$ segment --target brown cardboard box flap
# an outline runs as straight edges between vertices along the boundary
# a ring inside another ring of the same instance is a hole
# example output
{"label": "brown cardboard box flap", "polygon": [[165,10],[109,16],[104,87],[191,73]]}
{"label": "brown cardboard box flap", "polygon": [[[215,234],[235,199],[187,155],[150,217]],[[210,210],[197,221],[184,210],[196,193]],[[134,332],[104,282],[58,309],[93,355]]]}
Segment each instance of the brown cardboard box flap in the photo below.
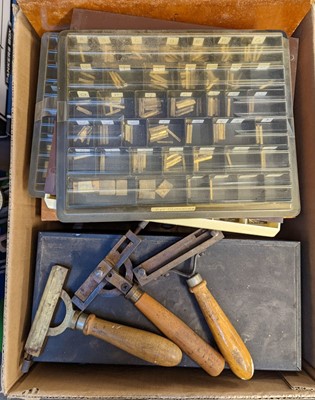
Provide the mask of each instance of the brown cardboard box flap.
{"label": "brown cardboard box flap", "polygon": [[[53,396],[64,397],[91,398],[93,397],[131,399],[163,399],[178,398],[182,399],[223,398],[263,398],[287,397],[292,396],[292,389],[282,377],[278,373],[256,371],[253,379],[245,382],[237,379],[228,371],[215,378],[205,375],[201,369],[162,368],[156,367],[152,368],[140,367],[95,366],[87,368],[83,365],[49,364],[38,364],[25,378],[16,384],[11,393],[16,397],[22,396],[37,397],[49,397]],[[303,398],[314,396],[314,392],[303,390]]]}
{"label": "brown cardboard box flap", "polygon": [[300,372],[286,372],[282,373],[283,378],[287,383],[292,390],[300,390],[311,391],[315,391],[315,387],[313,379],[304,371]]}
{"label": "brown cardboard box flap", "polygon": [[311,7],[311,0],[190,0],[173,1],[165,0],[119,0],[109,0],[105,2],[101,0],[19,0],[20,7],[39,35],[47,31],[63,30],[69,27],[73,8],[78,8],[112,12],[122,14],[141,16],[161,19],[193,23],[224,28],[247,29],[265,29],[282,30],[291,35]]}

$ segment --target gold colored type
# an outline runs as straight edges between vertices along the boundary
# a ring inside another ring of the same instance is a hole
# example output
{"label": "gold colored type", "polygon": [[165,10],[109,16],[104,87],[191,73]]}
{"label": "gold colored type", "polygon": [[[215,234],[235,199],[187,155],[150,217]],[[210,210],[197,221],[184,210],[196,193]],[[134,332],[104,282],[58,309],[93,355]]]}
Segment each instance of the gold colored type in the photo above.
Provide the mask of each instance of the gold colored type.
{"label": "gold colored type", "polygon": [[153,142],[162,143],[167,143],[171,144],[174,142],[170,140],[168,141],[162,140],[170,137],[168,136],[170,136],[178,142],[181,142],[181,139],[172,131],[168,128],[168,125],[162,124],[160,125],[155,126],[149,128],[149,140],[152,144]]}
{"label": "gold colored type", "polygon": [[91,116],[93,114],[92,111],[88,110],[88,109],[81,106],[76,106],[76,110],[86,115]]}
{"label": "gold colored type", "polygon": [[105,97],[102,105],[103,109],[103,112],[105,116],[109,116],[114,115],[121,112],[121,111],[125,109],[125,105],[121,103],[125,102],[124,101],[124,98],[117,97]]}
{"label": "gold colored type", "polygon": [[254,99],[253,97],[249,99],[248,106],[248,113],[250,114],[254,113],[255,109],[255,97]]}
{"label": "gold colored type", "polygon": [[210,70],[207,70],[206,72],[207,76],[206,87],[207,90],[211,90],[214,85],[219,82],[219,78],[215,76],[214,72]]}
{"label": "gold colored type", "polygon": [[156,97],[144,97],[138,99],[139,109],[139,116],[142,118],[148,118],[159,115],[162,111],[162,100]]}
{"label": "gold colored type", "polygon": [[215,116],[219,115],[219,97],[208,96],[208,116]]}
{"label": "gold colored type", "polygon": [[261,144],[262,146],[263,142],[263,128],[261,124],[259,123],[257,123],[256,126],[256,142],[257,144]]}
{"label": "gold colored type", "polygon": [[112,179],[102,180],[103,181],[95,180],[88,180],[73,182],[73,191],[81,193],[95,192],[99,192],[100,195],[111,196],[126,196],[128,193],[128,183],[126,179],[122,179],[114,180]]}
{"label": "gold colored type", "polygon": [[225,141],[226,139],[226,124],[224,123],[215,123],[213,128],[214,134],[214,142],[216,143],[220,141]]}
{"label": "gold colored type", "polygon": [[157,71],[152,71],[149,73],[150,79],[150,86],[156,89],[167,89],[168,87],[168,80],[166,76],[168,76],[169,72],[167,71],[163,71],[155,72]]}
{"label": "gold colored type", "polygon": [[232,165],[231,157],[229,151],[226,151],[225,155],[227,159],[228,163],[229,166],[233,166]]}
{"label": "gold colored type", "polygon": [[82,143],[86,140],[88,145],[90,142],[90,135],[92,131],[92,127],[90,126],[85,126],[81,128],[77,135],[77,140],[78,140]]}
{"label": "gold colored type", "polygon": [[78,81],[82,83],[93,85],[96,77],[92,74],[88,73],[84,71],[80,71],[80,75]]}
{"label": "gold colored type", "polygon": [[109,130],[107,125],[101,125],[99,128],[99,132],[100,138],[99,136],[100,145],[108,145],[109,143]]}
{"label": "gold colored type", "polygon": [[156,192],[160,197],[165,198],[168,194],[173,188],[173,184],[172,183],[165,179],[161,182],[161,183],[156,190]]}
{"label": "gold colored type", "polygon": [[111,71],[110,70],[109,74],[113,82],[117,89],[118,88],[123,88],[129,85],[127,85],[127,84],[121,77],[117,72]]}
{"label": "gold colored type", "polygon": [[224,62],[228,62],[230,60],[231,56],[231,54],[229,52],[229,46],[225,45],[221,47],[221,52],[222,56],[221,61]]}
{"label": "gold colored type", "polygon": [[193,124],[191,123],[187,123],[186,128],[186,144],[192,144],[192,140]]}
{"label": "gold colored type", "polygon": [[187,89],[191,89],[195,88],[196,82],[196,70],[194,69],[187,69],[185,70],[180,72],[180,80],[182,88]]}
{"label": "gold colored type", "polygon": [[171,168],[175,166],[180,166],[177,164],[182,164],[182,167],[186,167],[184,166],[184,162],[185,164],[183,154],[173,152],[166,155],[165,154],[164,161],[164,171],[166,171],[166,172]]}
{"label": "gold colored type", "polygon": [[138,198],[141,199],[147,199],[154,200],[155,198],[156,180],[154,179],[140,179],[139,181],[139,185]]}
{"label": "gold colored type", "polygon": [[147,153],[148,152],[139,150],[132,154],[132,169],[134,173],[143,173],[147,166]]}
{"label": "gold colored type", "polygon": [[244,60],[245,62],[254,63],[259,61],[264,48],[263,46],[255,45],[254,46],[250,44],[246,46],[244,50]]}
{"label": "gold colored type", "polygon": [[199,168],[200,168],[199,164],[203,162],[211,160],[213,157],[213,150],[211,149],[200,149],[194,151],[194,168],[195,172],[199,172]]}
{"label": "gold colored type", "polygon": [[210,177],[209,182],[210,196],[210,200],[213,200],[213,179],[214,178]]}
{"label": "gold colored type", "polygon": [[171,98],[171,108],[170,112],[172,117],[178,117],[189,114],[195,110],[196,102],[196,100],[192,98],[182,99]]}
{"label": "gold colored type", "polygon": [[132,144],[133,144],[133,136],[134,130],[133,126],[126,123],[124,126],[124,140]]}

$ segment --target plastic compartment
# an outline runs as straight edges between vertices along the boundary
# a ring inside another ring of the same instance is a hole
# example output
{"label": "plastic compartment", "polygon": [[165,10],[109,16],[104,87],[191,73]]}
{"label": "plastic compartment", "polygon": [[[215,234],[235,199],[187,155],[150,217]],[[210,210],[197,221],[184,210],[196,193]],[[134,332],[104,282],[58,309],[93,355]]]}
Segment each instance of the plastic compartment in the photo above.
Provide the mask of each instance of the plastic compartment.
{"label": "plastic compartment", "polygon": [[123,145],[133,147],[142,147],[147,145],[147,138],[146,119],[126,119],[123,124]]}
{"label": "plastic compartment", "polygon": [[148,146],[170,146],[175,145],[179,146],[185,144],[185,121],[182,119],[149,119],[147,124],[148,140]]}
{"label": "plastic compartment", "polygon": [[181,176],[175,177],[158,177],[154,175],[150,177],[139,177],[137,180],[137,204],[160,205],[158,204],[186,203],[186,186],[185,177]]}
{"label": "plastic compartment", "polygon": [[[288,40],[279,32],[255,31],[225,31],[215,30],[186,32],[99,31],[63,32],[59,40],[59,62],[60,76],[67,76],[60,82],[59,105],[57,179],[58,190],[57,209],[59,218],[65,222],[80,222],[173,218],[226,218],[291,217],[299,213],[299,205],[290,83]],[[46,102],[46,111],[53,110]],[[50,90],[55,90],[53,81]],[[43,145],[42,151],[49,149]]]}
{"label": "plastic compartment", "polygon": [[213,124],[212,119],[208,118],[201,119],[195,118],[185,119],[185,130],[186,134],[185,139],[185,144],[188,146],[192,145],[193,146],[204,146],[213,145]]}
{"label": "plastic compartment", "polygon": [[168,91],[168,115],[171,117],[197,117],[205,115],[204,109],[205,103],[205,93],[202,91],[186,91],[182,90],[178,91]]}
{"label": "plastic compartment", "polygon": [[51,146],[56,119],[57,109],[57,59],[58,33],[45,33],[42,38],[41,43],[39,70],[37,86],[36,105],[34,123],[33,136],[28,188],[30,194],[35,197],[44,197],[44,190],[48,164]]}
{"label": "plastic compartment", "polygon": [[286,115],[286,103],[284,94],[285,92],[284,87],[281,89],[270,89],[263,91],[253,90],[253,89],[246,91],[230,91],[225,93],[225,115],[234,117],[255,116],[282,116]]}
{"label": "plastic compartment", "polygon": [[167,117],[167,97],[166,92],[146,91],[135,91],[136,101],[136,116],[142,118],[146,119],[156,117]]}

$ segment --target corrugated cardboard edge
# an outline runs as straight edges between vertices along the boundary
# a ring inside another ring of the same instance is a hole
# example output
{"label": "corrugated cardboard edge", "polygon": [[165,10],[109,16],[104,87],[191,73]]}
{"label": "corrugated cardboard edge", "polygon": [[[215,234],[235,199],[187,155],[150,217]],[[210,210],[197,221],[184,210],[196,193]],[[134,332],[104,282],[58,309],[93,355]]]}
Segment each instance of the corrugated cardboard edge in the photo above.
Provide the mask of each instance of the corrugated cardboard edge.
{"label": "corrugated cardboard edge", "polygon": [[282,377],[284,380],[292,390],[297,391],[310,391],[315,392],[315,388],[314,381],[310,375],[307,372],[303,371],[301,372],[285,372],[281,373]]}
{"label": "corrugated cardboard edge", "polygon": [[[15,93],[16,87],[20,83],[13,80],[12,91],[13,104],[12,109],[12,127],[11,151],[10,174],[10,194],[8,227],[7,266],[6,270],[4,316],[3,319],[4,326],[3,337],[3,347],[6,351],[3,352],[1,371],[1,385],[3,392],[7,392],[16,382],[16,374],[12,373],[13,378],[8,380],[8,376],[13,369],[16,358],[20,358],[21,354],[13,354],[12,349],[12,345],[8,344],[10,333],[14,331],[17,335],[21,327],[14,326],[14,320],[8,318],[9,309],[8,304],[12,302],[12,296],[16,290],[20,289],[18,282],[15,290],[12,286],[16,284],[13,280],[12,275],[14,266],[11,260],[12,254],[18,250],[18,240],[13,239],[16,234],[15,230],[17,226],[23,226],[23,218],[19,222],[17,216],[12,214],[13,204],[17,199],[22,191],[26,190],[26,187],[21,187],[18,182],[22,180],[27,171],[23,171],[23,177],[15,175],[16,169],[14,166],[21,155],[18,154],[18,145],[14,137],[14,133],[19,129],[25,128],[25,132],[27,132],[27,127],[30,122],[29,116],[32,110],[22,110],[17,106]],[[18,54],[18,47],[14,45],[13,52],[13,76],[16,76],[16,60],[22,56]],[[20,26],[19,21],[22,20],[24,25],[29,24],[22,12],[18,12],[16,16],[16,22],[15,27]],[[35,200],[30,198],[23,204],[23,208],[31,207],[36,213]],[[26,30],[22,31],[15,29],[14,36],[16,41],[21,35],[25,35]],[[34,40],[38,40],[36,33],[30,28],[26,33],[32,36]],[[25,230],[21,230],[21,234],[27,233],[27,226]],[[23,309],[26,308],[27,300],[25,298]],[[32,252],[31,247],[28,252]],[[10,360],[14,358],[14,363]],[[31,57],[30,53],[27,57]],[[32,73],[36,74],[36,70]],[[19,117],[15,117],[18,113]]]}

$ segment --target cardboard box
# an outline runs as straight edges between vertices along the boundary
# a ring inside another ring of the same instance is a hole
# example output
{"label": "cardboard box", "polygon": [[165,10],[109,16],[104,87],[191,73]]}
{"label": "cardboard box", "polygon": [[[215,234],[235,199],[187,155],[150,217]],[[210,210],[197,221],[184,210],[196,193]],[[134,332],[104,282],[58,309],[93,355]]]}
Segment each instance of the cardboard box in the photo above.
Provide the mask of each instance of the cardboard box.
{"label": "cardboard box", "polygon": [[69,227],[55,222],[40,222],[40,203],[28,195],[27,184],[36,89],[39,46],[39,39],[22,13],[18,13],[15,33],[14,68],[13,134],[11,160],[11,192],[7,279],[6,286],[3,369],[2,374],[2,389],[9,397],[30,398],[52,397],[57,398],[71,397],[80,398],[152,399],[161,398],[172,399],[229,398],[239,399],[250,398],[314,398],[315,382],[315,231],[315,188],[314,181],[315,161],[314,153],[315,145],[315,72],[314,44],[315,22],[315,7],[311,11],[302,23],[297,33],[300,39],[300,52],[295,106],[297,144],[300,166],[300,174],[302,209],[301,215],[294,220],[286,222],[281,237],[302,241],[303,275],[303,308],[304,312],[303,333],[304,344],[303,348],[304,370],[297,373],[257,372],[251,381],[245,382],[238,379],[227,370],[218,378],[209,377],[200,369],[170,369],[139,367],[93,366],[37,363],[25,377],[20,370],[24,343],[30,327],[30,320],[35,252],[38,230],[69,229]]}

